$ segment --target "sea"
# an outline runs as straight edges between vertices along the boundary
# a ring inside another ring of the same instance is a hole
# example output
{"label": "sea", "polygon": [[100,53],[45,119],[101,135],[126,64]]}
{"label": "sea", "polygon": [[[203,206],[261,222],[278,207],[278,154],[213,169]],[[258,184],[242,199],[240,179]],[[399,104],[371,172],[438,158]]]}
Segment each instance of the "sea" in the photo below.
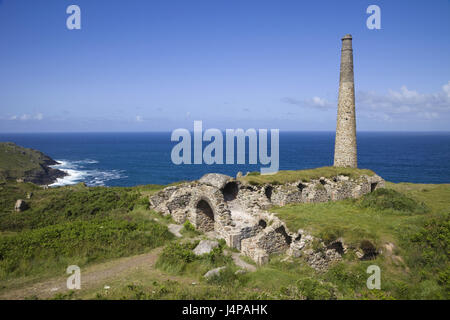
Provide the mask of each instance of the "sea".
{"label": "sea", "polygon": [[[239,172],[243,173],[257,171],[266,166],[259,164],[212,164],[174,164],[171,159],[172,148],[178,143],[171,141],[171,132],[148,132],[140,133],[0,133],[0,141],[9,141],[25,147],[39,150],[61,163],[55,167],[69,174],[52,185],[59,186],[84,182],[90,186],[133,186],[147,184],[167,184],[183,180],[195,180],[207,173],[221,173],[234,176]],[[450,183],[450,132],[359,132],[357,136],[358,152],[358,167],[372,170],[385,179],[392,182],[433,183]],[[281,131],[279,138],[279,170],[293,170],[313,168],[333,165],[333,157],[335,132],[285,132]],[[210,143],[204,142],[204,147]]]}

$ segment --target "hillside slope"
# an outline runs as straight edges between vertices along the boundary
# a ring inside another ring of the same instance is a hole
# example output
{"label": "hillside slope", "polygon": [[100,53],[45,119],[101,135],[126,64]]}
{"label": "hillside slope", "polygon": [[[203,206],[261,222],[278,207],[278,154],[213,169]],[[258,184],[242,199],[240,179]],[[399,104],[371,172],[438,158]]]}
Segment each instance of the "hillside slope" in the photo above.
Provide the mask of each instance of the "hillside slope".
{"label": "hillside slope", "polygon": [[57,164],[57,162],[41,152],[36,150],[22,147],[10,142],[0,142],[0,180],[14,180],[21,179],[25,182],[30,182],[43,185],[53,183],[58,178],[67,175],[63,171],[52,168],[49,166]]}

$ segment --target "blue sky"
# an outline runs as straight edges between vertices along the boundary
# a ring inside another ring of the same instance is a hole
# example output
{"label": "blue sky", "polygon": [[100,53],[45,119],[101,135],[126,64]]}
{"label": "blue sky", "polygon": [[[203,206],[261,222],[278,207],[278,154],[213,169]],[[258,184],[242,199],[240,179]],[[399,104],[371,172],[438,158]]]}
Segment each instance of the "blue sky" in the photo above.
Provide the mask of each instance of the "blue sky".
{"label": "blue sky", "polygon": [[[192,129],[194,120],[203,120],[204,128],[278,128],[282,130],[335,130],[341,37],[349,32],[353,35],[358,131],[415,131],[450,130],[450,1],[366,1],[208,0],[121,1],[103,0],[0,0],[0,132],[92,131],[169,131],[179,127]],[[82,30],[66,29],[66,7],[75,3],[81,8]],[[381,9],[381,30],[370,30],[366,27],[367,7],[376,3]]]}

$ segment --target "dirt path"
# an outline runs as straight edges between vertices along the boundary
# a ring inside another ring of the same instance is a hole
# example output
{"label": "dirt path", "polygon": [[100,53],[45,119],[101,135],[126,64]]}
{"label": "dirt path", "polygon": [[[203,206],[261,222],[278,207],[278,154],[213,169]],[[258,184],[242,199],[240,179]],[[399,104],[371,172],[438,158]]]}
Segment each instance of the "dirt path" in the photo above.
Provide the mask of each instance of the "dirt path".
{"label": "dirt path", "polygon": [[[81,289],[86,290],[101,285],[105,280],[114,278],[123,273],[143,267],[153,268],[162,248],[157,248],[148,253],[130,257],[120,258],[119,259],[91,266],[81,269]],[[42,282],[35,283],[23,288],[14,289],[0,293],[0,299],[24,299],[28,297],[37,297],[43,299],[52,297],[58,293],[64,293],[69,291],[66,286],[66,282],[68,276],[55,278]]]}
{"label": "dirt path", "polygon": [[241,255],[240,253],[232,252],[232,258],[235,264],[243,269],[251,272],[256,271],[257,268],[255,266],[248,263],[241,259]]}

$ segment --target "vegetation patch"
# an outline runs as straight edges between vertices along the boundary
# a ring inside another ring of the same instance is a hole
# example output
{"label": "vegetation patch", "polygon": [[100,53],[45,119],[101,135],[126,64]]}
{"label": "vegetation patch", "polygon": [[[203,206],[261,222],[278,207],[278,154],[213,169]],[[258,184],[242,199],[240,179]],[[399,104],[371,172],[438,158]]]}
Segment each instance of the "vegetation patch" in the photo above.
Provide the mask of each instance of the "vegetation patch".
{"label": "vegetation patch", "polygon": [[193,253],[193,249],[198,245],[199,241],[192,242],[173,242],[166,246],[158,259],[156,263],[156,267],[172,274],[181,274],[194,275],[201,278],[205,273],[213,268],[232,265],[232,260],[230,256],[226,256],[223,251],[225,246],[224,241],[219,241],[219,246],[215,248],[208,254],[197,256]]}
{"label": "vegetation patch", "polygon": [[332,167],[322,167],[314,169],[302,170],[291,171],[293,170],[279,171],[275,174],[267,175],[261,175],[257,173],[251,173],[238,179],[247,182],[253,185],[274,184],[272,185],[299,181],[308,182],[312,180],[319,179],[322,177],[327,178],[332,178],[341,175],[347,176],[355,179],[363,175],[373,176],[374,172],[367,169],[346,168]]}
{"label": "vegetation patch", "polygon": [[[361,248],[365,254],[370,254],[370,261],[360,261],[351,251],[344,255],[344,260],[333,267],[321,277],[323,281],[336,285],[338,292],[338,298],[353,299],[450,299],[449,283],[450,265],[449,259],[450,193],[450,185],[431,185],[395,184],[387,183],[387,189],[380,189],[357,200],[345,200],[325,203],[289,205],[281,208],[271,209],[285,222],[291,231],[304,229],[328,243],[341,237],[350,248]],[[381,289],[378,293],[366,288],[365,282],[367,278],[366,269],[371,263],[380,266],[382,273]],[[395,244],[395,250],[389,255],[377,254],[387,242]]]}
{"label": "vegetation patch", "polygon": [[183,227],[180,232],[185,236],[190,237],[194,237],[200,235],[201,233],[195,229],[195,227],[191,224],[189,220],[185,220],[187,221],[183,224]]}
{"label": "vegetation patch", "polygon": [[173,237],[166,227],[151,221],[136,222],[125,219],[97,218],[85,221],[74,221],[48,226],[34,230],[29,230],[7,236],[0,237],[0,279],[15,277],[47,272],[51,270],[64,270],[69,265],[74,265],[82,266],[88,263],[103,261],[107,259],[136,254],[155,247],[160,246]]}
{"label": "vegetation patch", "polygon": [[364,195],[359,202],[359,205],[364,208],[372,208],[378,210],[389,210],[389,209],[398,211],[407,212],[414,214],[422,214],[428,212],[429,208],[423,203],[415,200],[399,192],[392,189],[380,188],[371,193]]}
{"label": "vegetation patch", "polygon": [[15,200],[19,198],[24,199],[27,187],[23,188],[20,184],[9,184],[1,186],[2,191],[5,191],[5,197],[2,197],[0,219],[0,231],[16,231],[44,227],[50,225],[78,219],[90,219],[94,217],[107,216],[111,211],[118,210],[124,212],[129,212],[137,205],[145,205],[139,192],[135,191],[131,188],[109,187],[86,187],[81,184],[74,186],[70,186],[45,190],[34,190],[31,199],[26,200],[30,208],[25,211],[18,213],[13,211]]}

